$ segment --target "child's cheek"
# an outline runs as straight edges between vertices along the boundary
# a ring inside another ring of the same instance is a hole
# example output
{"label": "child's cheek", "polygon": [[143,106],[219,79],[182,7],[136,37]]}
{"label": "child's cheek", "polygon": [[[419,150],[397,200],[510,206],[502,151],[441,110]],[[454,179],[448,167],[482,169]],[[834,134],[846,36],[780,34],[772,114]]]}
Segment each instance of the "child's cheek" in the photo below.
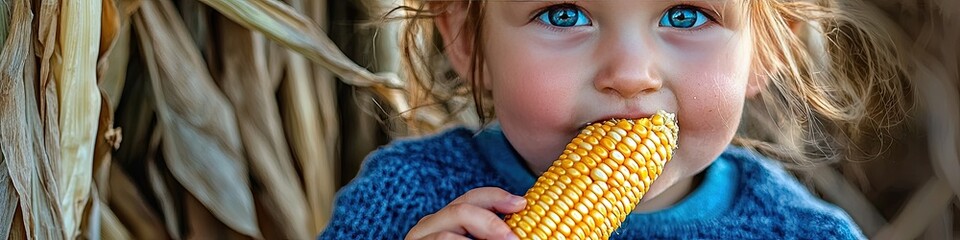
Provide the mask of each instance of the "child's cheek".
{"label": "child's cheek", "polygon": [[742,110],[743,95],[742,91],[735,90],[733,86],[722,86],[718,85],[711,87],[705,85],[693,87],[698,89],[689,89],[697,93],[691,94],[681,95],[680,104],[681,109],[679,115],[682,127],[682,131],[686,131],[699,138],[714,139],[720,142],[735,131],[739,124],[740,114]]}
{"label": "child's cheek", "polygon": [[732,136],[738,126],[749,75],[750,57],[749,43],[738,37],[717,37],[711,41],[705,41],[695,44],[688,41],[677,41],[670,50],[670,55],[675,57],[674,64],[666,65],[667,72],[673,73],[670,87],[676,94],[680,107],[679,116],[682,128],[681,132],[687,131],[697,138],[716,139],[719,143]]}
{"label": "child's cheek", "polygon": [[742,112],[746,86],[749,75],[749,49],[737,44],[747,44],[731,39],[735,41],[721,41],[725,44],[709,44],[712,48],[698,48],[694,53],[677,51],[674,55],[676,63],[664,66],[670,74],[670,88],[676,95],[679,107],[680,147],[673,164],[673,169],[680,172],[670,174],[678,178],[692,176],[711,163],[730,142],[738,127]]}
{"label": "child's cheek", "polygon": [[563,132],[576,116],[573,106],[575,93],[571,85],[559,83],[563,77],[553,75],[547,71],[522,71],[515,74],[510,79],[503,78],[501,82],[510,82],[498,87],[494,92],[494,96],[498,117],[502,124],[513,126],[533,142],[543,143],[552,139],[551,133],[556,134]]}
{"label": "child's cheek", "polygon": [[504,109],[509,116],[499,116],[504,117],[517,118],[510,120],[524,121],[541,128],[561,128],[569,124],[576,116],[574,112],[579,89],[583,87],[583,83],[576,80],[583,78],[576,73],[576,64],[565,58],[538,53],[529,49],[524,53],[521,48],[514,52],[523,54],[511,54],[502,58],[500,62],[492,63],[490,67],[494,90],[494,98],[499,104],[495,107]]}
{"label": "child's cheek", "polygon": [[[559,155],[566,142],[575,135],[574,129],[577,115],[576,103],[584,83],[579,80],[584,78],[575,74],[578,70],[571,67],[576,65],[558,58],[536,53],[530,49],[513,49],[502,51],[505,55],[496,57],[497,61],[489,61],[489,73],[497,117],[510,141],[522,156],[534,165],[547,164]],[[525,54],[506,55],[506,53],[521,53]]]}

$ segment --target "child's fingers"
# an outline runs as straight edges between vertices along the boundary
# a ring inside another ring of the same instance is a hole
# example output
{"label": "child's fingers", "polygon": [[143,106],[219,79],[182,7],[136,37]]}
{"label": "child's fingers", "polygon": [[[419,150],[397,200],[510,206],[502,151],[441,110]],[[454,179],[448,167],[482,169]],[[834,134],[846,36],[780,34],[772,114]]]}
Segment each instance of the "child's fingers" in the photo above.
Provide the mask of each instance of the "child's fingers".
{"label": "child's fingers", "polygon": [[521,210],[525,204],[525,199],[511,194],[499,188],[487,187],[471,190],[454,200],[440,211],[422,218],[408,233],[407,239],[448,239],[455,235],[461,236],[467,234],[480,239],[516,239],[515,235],[507,225],[494,211],[501,213],[513,213]]}
{"label": "child's fingers", "polygon": [[462,235],[467,234],[480,239],[507,239],[515,236],[503,220],[499,218],[496,214],[487,209],[467,203],[452,203],[438,212],[423,219],[411,230],[411,234],[419,233],[434,234],[442,232],[449,232]]}
{"label": "child's fingers", "polygon": [[502,189],[494,187],[483,187],[471,190],[451,202],[450,205],[465,203],[501,213],[513,213],[522,210],[527,201],[524,198],[519,196],[513,195]]}
{"label": "child's fingers", "polygon": [[421,239],[426,240],[468,240],[470,239],[466,237],[452,232],[438,232],[426,236]]}

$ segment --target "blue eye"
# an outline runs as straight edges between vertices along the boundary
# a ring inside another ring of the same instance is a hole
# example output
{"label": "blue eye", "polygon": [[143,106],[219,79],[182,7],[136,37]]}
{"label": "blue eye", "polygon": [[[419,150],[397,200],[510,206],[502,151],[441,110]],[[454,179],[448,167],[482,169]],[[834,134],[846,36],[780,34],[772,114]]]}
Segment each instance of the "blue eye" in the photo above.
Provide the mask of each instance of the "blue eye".
{"label": "blue eye", "polygon": [[686,29],[699,27],[707,23],[711,19],[697,8],[688,6],[676,6],[666,11],[662,17],[659,24],[662,27],[668,27]]}
{"label": "blue eye", "polygon": [[550,6],[549,8],[541,12],[537,17],[538,20],[545,24],[558,27],[588,26],[592,24],[582,10],[573,5],[566,4]]}

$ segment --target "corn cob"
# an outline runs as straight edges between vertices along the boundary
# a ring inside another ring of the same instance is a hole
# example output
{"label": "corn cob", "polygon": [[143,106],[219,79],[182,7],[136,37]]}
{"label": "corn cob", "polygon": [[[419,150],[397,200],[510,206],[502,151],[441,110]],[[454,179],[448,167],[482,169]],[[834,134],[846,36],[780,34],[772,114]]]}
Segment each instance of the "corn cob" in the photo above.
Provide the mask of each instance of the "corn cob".
{"label": "corn cob", "polygon": [[674,114],[661,111],[648,118],[633,120],[611,120],[590,125],[568,144],[562,155],[540,176],[535,184],[525,195],[528,204],[523,210],[507,217],[506,222],[521,239],[607,239],[633,209],[653,182],[660,174],[665,163],[670,160],[677,145],[678,129]]}

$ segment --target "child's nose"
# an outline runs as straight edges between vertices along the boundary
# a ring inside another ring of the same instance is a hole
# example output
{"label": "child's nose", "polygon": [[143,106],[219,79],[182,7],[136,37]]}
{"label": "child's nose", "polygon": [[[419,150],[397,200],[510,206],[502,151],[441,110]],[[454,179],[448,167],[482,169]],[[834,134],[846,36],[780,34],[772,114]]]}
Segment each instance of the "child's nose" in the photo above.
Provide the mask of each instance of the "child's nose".
{"label": "child's nose", "polygon": [[632,98],[658,91],[662,86],[663,82],[656,70],[655,58],[656,52],[646,44],[631,40],[632,44],[620,44],[625,41],[618,41],[619,43],[601,48],[599,54],[607,56],[602,58],[603,64],[594,81],[596,89],[604,93],[616,94],[622,98]]}

